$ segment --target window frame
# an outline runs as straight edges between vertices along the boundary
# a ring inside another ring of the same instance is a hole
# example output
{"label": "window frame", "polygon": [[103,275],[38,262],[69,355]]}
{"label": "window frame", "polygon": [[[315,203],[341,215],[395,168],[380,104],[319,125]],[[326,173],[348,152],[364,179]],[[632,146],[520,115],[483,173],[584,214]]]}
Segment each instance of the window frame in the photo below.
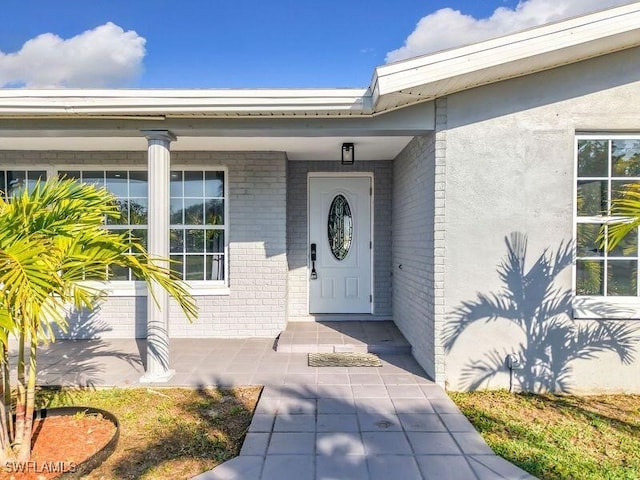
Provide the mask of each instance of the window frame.
{"label": "window frame", "polygon": [[[224,280],[186,280],[185,283],[189,285],[192,294],[197,294],[201,292],[207,293],[215,289],[228,292],[229,282],[229,181],[228,168],[224,166],[214,166],[192,165],[181,163],[171,163],[170,171],[194,171],[205,172],[209,171],[216,172],[222,172],[224,176],[223,201],[223,208],[224,222],[222,228],[215,229],[223,231],[224,237],[223,255],[224,259]],[[169,202],[171,197],[169,188],[167,192]],[[175,225],[170,223],[169,230]],[[184,224],[186,230],[188,225]],[[203,196],[203,200],[207,197]],[[167,235],[170,235],[168,230]]]}
{"label": "window frame", "polygon": [[[190,293],[195,296],[230,296],[229,271],[229,177],[228,167],[220,165],[193,165],[182,162],[178,163],[171,162],[171,170],[220,171],[224,174],[224,249],[224,281],[191,280],[184,282],[187,286]],[[0,163],[0,170],[44,171],[48,178],[53,178],[61,171],[116,171],[148,171],[147,164],[107,163],[70,163],[64,162],[56,163],[52,161],[47,163],[38,162],[30,163],[17,162],[13,164]],[[119,297],[141,297],[148,296],[148,291],[145,282],[137,280],[112,280],[105,282],[88,280],[84,283],[88,286],[104,290],[108,296]],[[167,185],[167,204],[170,196],[169,184]],[[169,230],[165,234],[169,237]],[[152,214],[148,210],[148,215]]]}
{"label": "window frame", "polygon": [[[4,172],[5,176],[4,180],[6,183],[6,172],[11,171],[19,171],[27,173],[30,172],[35,172],[37,171],[44,172],[46,176],[46,179],[50,178],[50,174],[48,166],[40,165],[30,165],[23,168],[15,168],[21,165],[15,165],[11,166],[2,164],[0,164],[0,172]],[[7,192],[2,192],[5,194],[1,196],[4,199],[8,199]],[[2,185],[0,185],[0,191],[2,191]],[[31,179],[27,179],[27,181],[31,181]]]}
{"label": "window frame", "polygon": [[[611,216],[578,216],[578,181],[584,178],[604,179],[606,177],[578,177],[578,166],[579,142],[585,140],[599,140],[611,142],[617,140],[640,140],[640,133],[620,134],[605,133],[590,133],[586,134],[576,133],[574,137],[573,166],[573,196],[572,203],[573,224],[572,231],[576,249],[572,270],[572,290],[574,294],[573,311],[575,318],[594,319],[604,318],[635,319],[640,318],[640,228],[638,234],[638,250],[635,256],[628,259],[636,261],[636,295],[607,295],[607,270],[606,263],[610,257],[606,251],[602,257],[604,272],[603,295],[577,295],[577,286],[578,277],[577,273],[578,253],[577,249],[578,225],[583,224],[603,224],[615,218]],[[610,168],[606,175],[607,183],[607,205],[610,207],[612,196],[611,182],[621,179],[611,175]],[[608,159],[608,167],[612,159],[611,144],[609,144]],[[628,177],[629,182],[640,181],[640,176]],[[615,259],[623,259],[623,257],[612,257]]]}
{"label": "window frame", "polygon": [[[103,173],[103,178],[104,184],[101,186],[108,189],[106,185],[107,180],[106,173],[115,171],[126,172],[128,180],[130,172],[143,172],[147,173],[147,222],[144,224],[134,224],[130,223],[124,224],[117,223],[117,224],[106,223],[105,228],[110,231],[116,233],[121,233],[126,231],[143,230],[146,232],[147,241],[143,243],[148,243],[148,220],[149,216],[148,205],[148,173],[146,168],[128,168],[124,165],[111,166],[99,165],[85,165],[81,166],[74,166],[66,168],[55,167],[55,176],[59,176],[61,172],[78,172],[83,177],[85,172],[99,172]],[[109,280],[108,282],[116,287],[120,286],[124,287],[131,283],[138,283],[144,286],[144,282],[135,280]],[[127,202],[134,198],[143,198],[141,197],[132,197],[129,195],[130,191],[130,184],[128,181],[127,185],[128,194],[126,198]],[[95,283],[101,283],[98,281],[92,281]]]}

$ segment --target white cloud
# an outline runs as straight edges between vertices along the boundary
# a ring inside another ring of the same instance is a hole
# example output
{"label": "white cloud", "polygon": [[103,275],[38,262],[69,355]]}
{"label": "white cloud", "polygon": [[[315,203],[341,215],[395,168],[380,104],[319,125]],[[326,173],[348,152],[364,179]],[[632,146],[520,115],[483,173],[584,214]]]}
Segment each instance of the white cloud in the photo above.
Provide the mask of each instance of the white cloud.
{"label": "white cloud", "polygon": [[27,41],[18,52],[6,54],[0,51],[0,86],[21,86],[38,88],[59,87],[115,87],[130,84],[141,72],[146,40],[134,31],[125,31],[117,25],[110,22],[66,40],[52,33],[45,33]]}
{"label": "white cloud", "polygon": [[422,18],[418,23],[415,29],[406,39],[404,46],[387,53],[385,62],[392,62],[449,48],[472,43],[551,22],[629,2],[628,0],[521,0],[514,9],[502,7],[496,9],[490,17],[478,19],[449,8],[441,9]]}

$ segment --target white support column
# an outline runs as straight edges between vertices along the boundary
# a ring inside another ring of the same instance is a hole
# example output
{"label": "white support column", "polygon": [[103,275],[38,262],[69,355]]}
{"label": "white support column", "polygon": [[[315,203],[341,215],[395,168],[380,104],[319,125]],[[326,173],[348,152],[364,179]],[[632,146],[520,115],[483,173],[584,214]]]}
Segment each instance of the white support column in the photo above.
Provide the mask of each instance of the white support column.
{"label": "white support column", "polygon": [[[169,258],[169,195],[170,173],[170,143],[177,139],[171,132],[164,130],[143,131],[148,141],[148,253],[153,258],[162,257]],[[168,329],[169,309],[169,295],[154,284],[155,300],[149,292],[147,300],[147,341],[146,372],[140,380],[143,383],[159,383],[168,381],[175,372],[169,368],[169,333]]]}

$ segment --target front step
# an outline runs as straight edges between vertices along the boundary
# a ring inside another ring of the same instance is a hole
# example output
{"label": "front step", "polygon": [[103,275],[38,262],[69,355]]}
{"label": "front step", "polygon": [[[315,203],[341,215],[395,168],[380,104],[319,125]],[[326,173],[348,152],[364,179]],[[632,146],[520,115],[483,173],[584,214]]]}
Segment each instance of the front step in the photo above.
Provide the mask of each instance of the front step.
{"label": "front step", "polygon": [[289,322],[286,328],[278,337],[276,349],[279,352],[308,353],[341,353],[350,352],[388,354],[408,354],[412,352],[410,345],[392,321],[337,321],[333,322]]}

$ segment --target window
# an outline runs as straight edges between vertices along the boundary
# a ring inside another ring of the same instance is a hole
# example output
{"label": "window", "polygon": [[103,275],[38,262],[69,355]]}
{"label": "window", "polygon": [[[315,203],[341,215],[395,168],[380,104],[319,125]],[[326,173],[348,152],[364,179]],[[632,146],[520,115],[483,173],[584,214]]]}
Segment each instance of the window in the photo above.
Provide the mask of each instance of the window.
{"label": "window", "polygon": [[640,137],[602,137],[583,136],[577,138],[576,238],[577,249],[575,290],[577,295],[589,296],[621,297],[638,295],[638,232],[633,232],[627,236],[623,242],[610,252],[598,246],[597,239],[600,230],[609,218],[612,200],[620,198],[626,185],[633,184],[640,184]]}
{"label": "window", "polygon": [[215,281],[224,282],[226,277],[225,250],[226,223],[225,212],[225,175],[224,171],[174,170],[170,175],[170,256],[173,263],[172,267],[178,276],[187,281]]}
{"label": "window", "polygon": [[[225,286],[228,278],[227,251],[227,199],[226,170],[221,169],[201,170],[184,169],[170,171],[170,229],[167,233],[170,240],[170,257],[173,262],[171,267],[178,277],[188,282],[204,282],[194,287],[207,289],[211,286]],[[24,186],[32,187],[38,179],[46,180],[49,174],[70,178],[108,189],[116,198],[122,216],[118,221],[110,220],[106,227],[111,231],[120,233],[125,232],[134,237],[146,248],[148,233],[148,173],[144,170],[82,168],[74,165],[61,170],[39,168],[33,169],[0,170],[0,193],[5,198],[10,197],[13,191]],[[113,281],[128,282],[137,280],[129,269],[114,266],[110,269],[109,279]],[[133,285],[118,283],[115,291],[125,295],[132,293]]]}
{"label": "window", "polygon": [[348,254],[351,247],[353,232],[353,224],[350,206],[346,198],[342,194],[338,194],[333,200],[329,209],[328,224],[328,238],[331,251],[334,257],[340,261],[344,260]]}
{"label": "window", "polygon": [[46,171],[42,170],[0,170],[0,189],[2,196],[2,198],[6,200],[12,196],[15,191],[25,186],[29,189],[33,187],[38,180],[46,180],[47,176]]}
{"label": "window", "polygon": [[[147,242],[148,194],[147,171],[109,170],[69,170],[57,172],[59,176],[76,179],[85,183],[107,188],[117,198],[117,202],[121,215],[118,221],[110,220],[107,227],[110,231],[118,233],[126,232],[134,237],[146,248]],[[136,279],[131,271],[126,268],[114,266],[110,272],[110,280],[117,281],[130,281]]]}

